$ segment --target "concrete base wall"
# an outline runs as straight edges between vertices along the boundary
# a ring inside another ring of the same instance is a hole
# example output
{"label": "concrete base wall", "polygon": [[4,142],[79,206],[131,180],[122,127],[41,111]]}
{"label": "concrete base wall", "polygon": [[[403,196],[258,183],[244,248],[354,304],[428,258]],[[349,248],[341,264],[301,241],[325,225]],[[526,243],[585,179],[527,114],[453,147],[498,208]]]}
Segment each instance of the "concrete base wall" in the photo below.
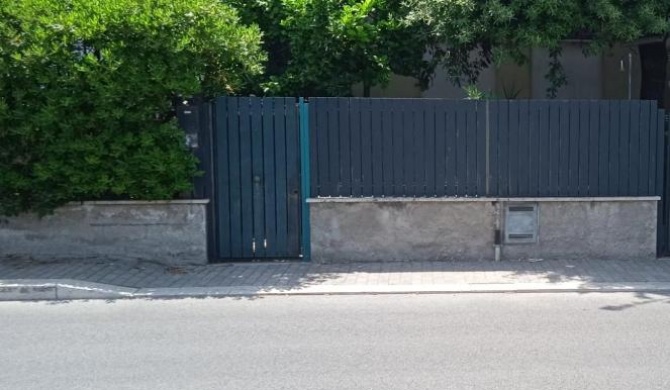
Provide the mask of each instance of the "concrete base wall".
{"label": "concrete base wall", "polygon": [[539,204],[538,242],[530,244],[502,244],[501,260],[540,259],[639,259],[656,257],[657,198],[604,198],[582,199],[539,198],[530,199],[310,199],[312,260],[324,263],[356,261],[409,261],[494,260],[496,220],[500,214],[500,223],[503,227],[505,202]]}
{"label": "concrete base wall", "polygon": [[189,201],[144,202],[132,201],[108,202],[86,202],[82,204],[73,204],[57,209],[54,214],[41,219],[33,215],[27,215],[14,218],[0,218],[0,257],[18,256],[42,260],[94,258],[129,259],[146,259],[172,265],[187,264],[204,264],[208,263],[206,223],[206,201]]}
{"label": "concrete base wall", "polygon": [[504,245],[503,250],[503,258],[510,259],[613,259],[624,260],[656,257],[657,231],[657,201],[595,201],[591,202],[539,202],[539,239],[537,244],[525,245]]}

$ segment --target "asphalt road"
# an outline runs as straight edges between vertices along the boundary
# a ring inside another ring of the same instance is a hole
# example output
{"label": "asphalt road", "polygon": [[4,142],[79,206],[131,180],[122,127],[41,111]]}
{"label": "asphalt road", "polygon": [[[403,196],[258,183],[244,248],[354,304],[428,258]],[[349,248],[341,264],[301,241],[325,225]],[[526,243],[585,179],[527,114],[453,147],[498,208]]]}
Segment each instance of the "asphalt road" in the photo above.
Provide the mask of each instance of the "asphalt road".
{"label": "asphalt road", "polygon": [[0,303],[0,389],[24,390],[125,389],[146,390],[233,389],[237,390],[402,389],[512,389],[516,390],[577,389],[627,390],[670,389],[670,295],[623,294],[523,294],[271,297],[259,299],[229,299],[48,303]]}

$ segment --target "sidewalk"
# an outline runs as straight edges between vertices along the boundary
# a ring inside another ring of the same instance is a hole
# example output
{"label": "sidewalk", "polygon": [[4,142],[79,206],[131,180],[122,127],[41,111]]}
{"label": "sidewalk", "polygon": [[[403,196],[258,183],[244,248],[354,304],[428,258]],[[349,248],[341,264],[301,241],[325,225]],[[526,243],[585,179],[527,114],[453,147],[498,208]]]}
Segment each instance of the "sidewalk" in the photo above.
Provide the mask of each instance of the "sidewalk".
{"label": "sidewalk", "polygon": [[670,291],[670,259],[635,261],[541,261],[507,262],[418,262],[396,263],[360,263],[327,265],[292,262],[216,264],[207,266],[171,267],[144,261],[131,262],[104,260],[79,260],[43,263],[22,259],[0,260],[0,300],[42,300],[141,298],[332,294],[448,293],[521,292],[560,292]]}

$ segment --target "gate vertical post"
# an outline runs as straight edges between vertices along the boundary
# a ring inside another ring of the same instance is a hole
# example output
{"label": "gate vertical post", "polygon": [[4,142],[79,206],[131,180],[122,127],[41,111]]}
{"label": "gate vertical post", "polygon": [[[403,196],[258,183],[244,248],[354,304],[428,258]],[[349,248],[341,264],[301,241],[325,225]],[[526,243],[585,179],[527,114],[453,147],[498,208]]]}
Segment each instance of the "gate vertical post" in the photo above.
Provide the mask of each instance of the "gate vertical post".
{"label": "gate vertical post", "polygon": [[299,97],[299,104],[300,143],[301,157],[300,161],[301,169],[301,194],[302,198],[301,203],[302,208],[301,212],[302,226],[302,257],[303,261],[311,261],[310,217],[308,200],[310,196],[310,155],[309,122],[309,108],[303,97]]}

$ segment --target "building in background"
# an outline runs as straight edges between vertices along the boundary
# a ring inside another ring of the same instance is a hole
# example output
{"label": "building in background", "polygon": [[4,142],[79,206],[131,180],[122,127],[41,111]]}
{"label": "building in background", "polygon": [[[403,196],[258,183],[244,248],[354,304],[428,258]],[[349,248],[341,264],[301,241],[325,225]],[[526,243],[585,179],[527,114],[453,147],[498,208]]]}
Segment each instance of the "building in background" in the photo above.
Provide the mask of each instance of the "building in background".
{"label": "building in background", "polygon": [[[583,50],[586,41],[564,41],[561,61],[569,83],[559,89],[558,99],[627,99],[662,100],[664,88],[666,67],[664,44],[660,41],[651,40],[630,45],[617,45],[599,54],[585,56]],[[528,55],[529,61],[523,65],[508,63],[497,66],[493,65],[482,71],[477,85],[479,90],[491,93],[498,98],[531,99],[546,99],[546,91],[549,84],[545,77],[549,64],[548,50],[535,48]],[[429,88],[422,92],[413,78],[394,75],[386,88],[374,87],[371,92],[371,97],[438,98],[459,99],[467,97],[465,91],[451,82],[442,68],[438,68]],[[354,96],[362,96],[362,87],[356,86],[353,90]]]}

